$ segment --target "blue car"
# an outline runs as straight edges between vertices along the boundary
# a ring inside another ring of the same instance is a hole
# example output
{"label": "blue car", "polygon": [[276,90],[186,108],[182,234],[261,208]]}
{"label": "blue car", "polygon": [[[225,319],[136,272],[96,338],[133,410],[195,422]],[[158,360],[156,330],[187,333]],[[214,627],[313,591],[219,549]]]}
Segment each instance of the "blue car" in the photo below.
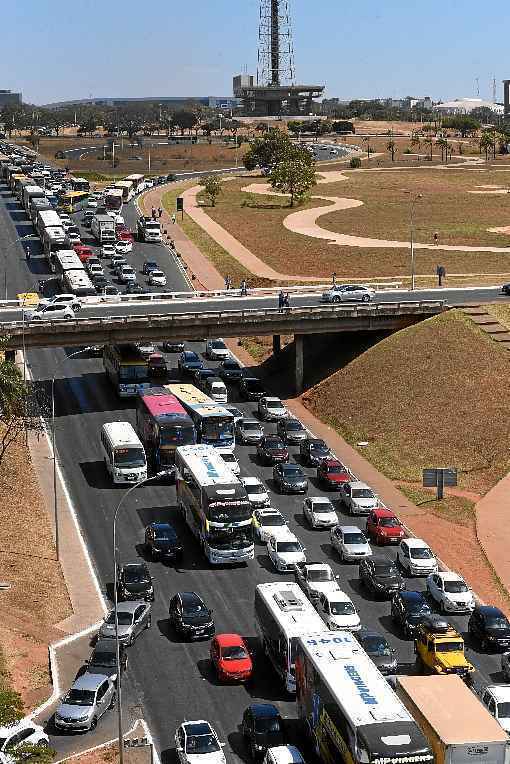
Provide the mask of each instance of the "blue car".
{"label": "blue car", "polygon": [[197,353],[193,351],[187,350],[181,353],[178,362],[178,367],[181,374],[186,374],[188,375],[199,369],[202,369],[204,365]]}

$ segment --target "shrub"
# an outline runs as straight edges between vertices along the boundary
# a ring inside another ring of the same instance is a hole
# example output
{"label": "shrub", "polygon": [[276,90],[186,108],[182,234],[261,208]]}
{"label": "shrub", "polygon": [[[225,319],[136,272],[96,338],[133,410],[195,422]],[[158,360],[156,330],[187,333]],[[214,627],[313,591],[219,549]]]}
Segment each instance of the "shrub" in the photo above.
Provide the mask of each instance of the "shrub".
{"label": "shrub", "polygon": [[354,169],[358,169],[361,168],[361,159],[358,157],[352,157],[350,160],[350,168]]}
{"label": "shrub", "polygon": [[0,690],[0,726],[6,726],[15,723],[24,716],[23,702],[20,694],[13,690],[9,689]]}

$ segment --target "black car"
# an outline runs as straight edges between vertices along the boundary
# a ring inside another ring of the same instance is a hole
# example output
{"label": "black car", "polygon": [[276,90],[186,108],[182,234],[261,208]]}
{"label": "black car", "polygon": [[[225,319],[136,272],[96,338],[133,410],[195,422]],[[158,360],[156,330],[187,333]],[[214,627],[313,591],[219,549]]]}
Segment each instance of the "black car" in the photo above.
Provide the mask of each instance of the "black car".
{"label": "black car", "polygon": [[164,341],[162,344],[162,349],[166,352],[183,352],[185,347],[184,342],[180,342]]}
{"label": "black car", "polygon": [[385,637],[377,631],[363,627],[353,633],[356,638],[382,674],[392,674],[396,672],[398,663],[397,659],[396,650],[390,646]]}
{"label": "black car", "polygon": [[106,287],[107,287],[109,283],[107,278],[103,275],[97,275],[93,276],[91,280],[94,287],[97,293],[101,294]]}
{"label": "black car", "polygon": [[147,294],[149,291],[139,284],[135,282],[136,283],[128,283],[124,291],[125,294]]}
{"label": "black car", "polygon": [[257,401],[268,394],[259,380],[254,377],[245,377],[240,381],[239,390],[241,395],[245,400],[252,401]]}
{"label": "black car", "polygon": [[203,363],[197,354],[193,351],[188,350],[182,352],[180,356],[178,361],[178,365],[179,371],[183,374],[191,374],[195,371],[203,368]]}
{"label": "black car", "polygon": [[468,624],[468,631],[471,636],[478,641],[482,650],[486,652],[492,649],[508,651],[510,648],[510,623],[508,619],[500,609],[494,606],[486,605],[477,605],[470,616]]}
{"label": "black car", "polygon": [[279,710],[273,705],[268,703],[254,703],[247,707],[243,715],[241,726],[241,731],[246,742],[249,745],[252,758],[262,758],[265,754],[268,748],[279,746],[284,744],[284,737],[282,729],[282,721]]}
{"label": "black car", "polygon": [[155,261],[145,260],[142,267],[142,272],[144,275],[148,275],[153,271],[160,270],[160,268],[156,262]]}
{"label": "black car", "polygon": [[502,293],[506,295],[510,295],[510,283],[506,283],[502,285]]}
{"label": "black car", "polygon": [[373,556],[363,560],[359,566],[359,577],[362,584],[371,592],[375,595],[382,598],[390,598],[397,592],[405,588],[405,583],[394,562],[389,558],[382,556]]}
{"label": "black car", "polygon": [[416,591],[408,591],[404,590],[397,593],[393,596],[391,604],[391,614],[392,618],[402,631],[405,637],[409,639],[414,635],[417,627],[422,621],[425,616],[431,615],[432,611],[428,602],[423,593]]}
{"label": "black car", "polygon": [[281,463],[274,466],[273,471],[273,478],[277,488],[280,493],[306,493],[308,489],[308,481],[306,476],[298,465],[293,463]]}
{"label": "black car", "polygon": [[169,609],[169,619],[175,630],[183,636],[189,639],[205,639],[213,637],[215,633],[215,625],[212,616],[212,612],[205,604],[199,595],[194,592],[180,592],[175,595],[170,602]]}
{"label": "black car", "polygon": [[132,600],[137,600],[154,601],[154,592],[151,575],[146,564],[142,562],[125,564],[119,570],[117,581],[117,594],[119,601]]}
{"label": "black car", "polygon": [[218,376],[226,383],[231,382],[237,383],[243,378],[243,370],[240,364],[234,359],[226,359],[220,363],[217,370]]}
{"label": "black car", "polygon": [[203,389],[205,382],[208,378],[217,376],[216,370],[208,368],[203,368],[201,369],[196,369],[192,374],[195,385],[200,388]]}
{"label": "black car", "polygon": [[323,460],[332,456],[329,448],[325,442],[321,439],[313,438],[308,438],[300,443],[300,455],[302,462],[310,466],[317,466]]}
{"label": "black car", "polygon": [[153,522],[148,525],[145,530],[145,548],[148,553],[154,559],[162,559],[166,561],[179,562],[182,557],[182,544],[175,530],[170,524],[162,522]]}
{"label": "black car", "polygon": [[[90,657],[86,662],[86,672],[106,676],[116,677],[117,673],[116,650],[116,646],[115,639],[103,638],[99,638]],[[127,652],[122,644],[119,645],[121,671],[125,672],[127,668],[128,660]]]}
{"label": "black car", "polygon": [[110,284],[103,289],[101,293],[105,295],[115,296],[120,294],[120,293],[119,289],[114,285]]}
{"label": "black car", "polygon": [[283,440],[279,436],[271,435],[263,437],[258,444],[257,449],[257,456],[263,464],[274,465],[278,463],[289,461],[289,452]]}

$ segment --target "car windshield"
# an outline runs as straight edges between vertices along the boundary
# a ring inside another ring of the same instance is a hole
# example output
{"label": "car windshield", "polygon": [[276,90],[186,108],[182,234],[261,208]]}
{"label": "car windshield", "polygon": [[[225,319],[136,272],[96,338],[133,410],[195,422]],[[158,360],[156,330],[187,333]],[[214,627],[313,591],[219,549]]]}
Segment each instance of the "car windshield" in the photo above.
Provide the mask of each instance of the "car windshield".
{"label": "car windshield", "polygon": [[[118,614],[118,624],[124,626],[130,625],[133,620],[133,614],[129,612],[119,611]],[[112,625],[115,623],[115,613],[113,610],[109,615],[106,621],[107,624]]]}
{"label": "car windshield", "polygon": [[342,616],[355,614],[355,609],[352,603],[348,602],[343,602],[330,602],[330,610],[332,615]]}
{"label": "car windshield", "polygon": [[379,525],[383,527],[399,527],[400,523],[397,518],[393,517],[384,517],[379,520]]}
{"label": "car windshield", "polygon": [[300,431],[304,429],[300,422],[296,420],[290,420],[286,422],[286,430],[291,431]]}
{"label": "car windshield", "polygon": [[147,583],[150,581],[150,577],[147,571],[142,568],[125,568],[124,571],[124,581],[129,584]]}
{"label": "car windshield", "polygon": [[115,652],[99,652],[93,654],[92,662],[94,665],[105,666],[111,667],[116,665],[116,657]]}
{"label": "car windshield", "polygon": [[266,493],[266,490],[263,485],[259,484],[254,484],[256,485],[248,485],[247,484],[246,489],[249,494],[261,494]]}
{"label": "car windshield", "polygon": [[500,617],[495,617],[493,618],[489,618],[486,623],[487,628],[494,629],[508,629],[510,625],[506,618]]}
{"label": "car windshield", "polygon": [[280,732],[280,726],[279,719],[275,717],[271,718],[255,718],[255,731],[259,733],[276,733]]}
{"label": "car windshield", "polygon": [[225,361],[223,364],[223,368],[227,370],[238,370],[241,368],[237,362],[232,360],[230,361]]}
{"label": "car windshield", "polygon": [[370,499],[375,497],[371,489],[367,488],[357,488],[352,490],[352,498],[361,498]]}
{"label": "car windshield", "polygon": [[415,615],[420,614],[427,614],[431,613],[431,608],[427,602],[420,598],[421,599],[413,600],[407,603],[407,608],[408,612]]}
{"label": "car windshield", "polygon": [[189,736],[186,741],[186,752],[192,754],[203,754],[212,753],[220,750],[219,744],[212,734],[202,734],[204,735]]}
{"label": "car windshield", "polygon": [[448,642],[435,642],[435,652],[463,652],[464,648],[463,642],[450,641]]}
{"label": "car windshield", "polygon": [[282,403],[279,401],[272,401],[268,400],[270,401],[266,401],[266,407],[269,408],[280,408],[282,407]]}
{"label": "car windshield", "polygon": [[278,553],[298,553],[302,551],[299,542],[289,541],[285,541],[277,543],[277,549]]}
{"label": "car windshield", "polygon": [[333,581],[334,579],[332,572],[326,569],[310,569],[308,573],[307,577],[309,581],[320,582]]}
{"label": "car windshield", "polygon": [[385,639],[381,636],[374,635],[363,638],[362,644],[367,653],[378,656],[387,656],[391,655],[391,650],[389,645]]}
{"label": "car windshield", "polygon": [[168,528],[159,527],[155,529],[155,540],[173,540],[176,538],[176,534],[173,528],[168,527]]}
{"label": "car windshield", "polygon": [[143,467],[146,463],[144,448],[132,447],[128,448],[120,448],[115,450],[114,455],[114,463],[116,467]]}
{"label": "car windshield", "polygon": [[198,361],[200,360],[197,354],[192,351],[186,351],[184,355],[184,360],[189,362],[192,361]]}
{"label": "car windshield", "polygon": [[450,593],[464,593],[470,591],[464,581],[444,581],[444,588],[445,592]]}
{"label": "car windshield", "polygon": [[418,559],[432,559],[433,555],[430,549],[426,547],[422,548],[411,548],[409,549],[411,558]]}
{"label": "car windshield", "polygon": [[510,716],[510,702],[501,702],[497,704],[497,708],[498,718],[508,719]]}
{"label": "car windshield", "polygon": [[328,452],[329,450],[325,443],[321,442],[314,442],[310,444],[310,449],[311,451],[324,452]]}
{"label": "car windshield", "polygon": [[258,423],[254,422],[243,422],[243,423],[242,427],[247,431],[260,431],[260,426]]}
{"label": "car windshield", "polygon": [[263,392],[264,390],[260,382],[253,380],[246,380],[245,383],[246,388],[252,392]]}
{"label": "car windshield", "polygon": [[285,465],[283,468],[283,473],[285,477],[302,477],[302,473],[300,469],[297,465]]}
{"label": "car windshield", "polygon": [[94,691],[88,690],[71,689],[67,694],[64,699],[64,703],[69,705],[88,706],[92,706],[94,702],[95,696]]}
{"label": "car windshield", "polygon": [[[341,473],[345,471],[345,468],[341,465],[329,465],[326,467],[326,471],[330,474],[337,474]],[[354,490],[353,492],[353,496],[354,496],[358,495]]]}
{"label": "car windshield", "polygon": [[314,513],[319,514],[329,514],[335,511],[333,507],[330,503],[322,502],[314,503],[313,502],[312,507]]}
{"label": "car windshield", "polygon": [[214,349],[226,349],[226,348],[225,344],[221,341],[217,340],[214,340],[210,342],[210,346]]}
{"label": "car windshield", "polygon": [[344,533],[344,543],[349,544],[366,544],[367,540],[365,536],[361,533],[357,533],[353,532],[354,533]]}
{"label": "car windshield", "polygon": [[284,518],[280,515],[269,515],[261,517],[260,520],[261,525],[267,527],[275,527],[284,526],[286,523]]}
{"label": "car windshield", "polygon": [[229,660],[240,660],[248,658],[248,654],[246,650],[243,646],[226,646],[221,649],[221,655],[222,659]]}
{"label": "car windshield", "polygon": [[397,570],[394,564],[390,562],[382,562],[384,563],[379,563],[375,565],[375,574],[380,577],[388,577],[397,575]]}

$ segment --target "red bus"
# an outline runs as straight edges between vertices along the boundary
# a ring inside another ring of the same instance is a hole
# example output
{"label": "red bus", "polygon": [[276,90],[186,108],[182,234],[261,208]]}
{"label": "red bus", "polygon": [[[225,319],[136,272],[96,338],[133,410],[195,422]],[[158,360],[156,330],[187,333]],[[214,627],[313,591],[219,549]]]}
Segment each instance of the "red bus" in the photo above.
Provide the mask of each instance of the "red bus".
{"label": "red bus", "polygon": [[157,469],[163,468],[174,463],[175,449],[179,446],[196,444],[196,434],[193,421],[176,397],[172,395],[163,387],[153,387],[140,394],[137,403],[137,431],[148,456]]}

